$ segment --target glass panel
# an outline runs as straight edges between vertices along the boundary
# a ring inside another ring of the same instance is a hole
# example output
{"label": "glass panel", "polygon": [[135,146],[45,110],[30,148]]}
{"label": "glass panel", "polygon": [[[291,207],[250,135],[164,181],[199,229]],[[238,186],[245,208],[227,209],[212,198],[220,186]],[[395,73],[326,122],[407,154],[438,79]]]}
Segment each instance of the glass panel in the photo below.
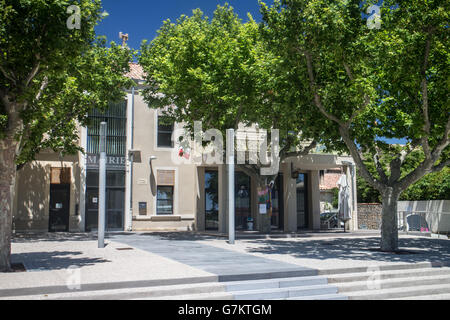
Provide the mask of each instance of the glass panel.
{"label": "glass panel", "polygon": [[218,171],[206,171],[205,174],[205,230],[218,230]]}
{"label": "glass panel", "polygon": [[[106,224],[107,230],[123,230],[123,223],[125,203],[125,171],[107,171],[106,178]],[[96,230],[98,225],[98,209],[99,199],[98,192],[99,174],[98,170],[88,170],[86,176],[86,182],[87,186],[86,191],[86,227],[87,231]]]}
{"label": "glass panel", "polygon": [[306,174],[305,174],[300,173],[298,177],[296,182],[297,182],[296,200],[297,202],[297,227],[301,229],[303,228],[307,228],[308,227],[307,206],[307,193],[306,184],[307,186],[306,179],[307,179]]}
{"label": "glass panel", "polygon": [[168,133],[158,132],[158,147],[173,147],[172,140],[172,133]]}
{"label": "glass panel", "polygon": [[235,228],[238,230],[247,229],[247,218],[251,216],[250,197],[250,177],[244,173],[240,172],[236,172],[235,175]]}
{"label": "glass panel", "polygon": [[282,188],[283,180],[281,174],[277,176],[274,187],[271,194],[272,209],[272,213],[271,222],[272,229],[283,229],[283,216],[282,218],[283,212],[283,193]]}
{"label": "glass panel", "polygon": [[161,186],[157,188],[157,214],[173,214],[173,187],[171,186]]}

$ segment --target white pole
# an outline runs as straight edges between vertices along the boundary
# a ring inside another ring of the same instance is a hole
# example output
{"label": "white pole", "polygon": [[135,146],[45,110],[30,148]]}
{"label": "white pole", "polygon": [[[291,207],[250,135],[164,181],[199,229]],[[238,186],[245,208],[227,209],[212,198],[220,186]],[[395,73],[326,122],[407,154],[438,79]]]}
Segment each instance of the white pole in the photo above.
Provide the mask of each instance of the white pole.
{"label": "white pole", "polygon": [[104,248],[105,221],[106,201],[106,138],[107,122],[101,122],[100,127],[100,140],[99,149],[100,153],[99,170],[99,199],[98,222],[98,248]]}
{"label": "white pole", "polygon": [[227,142],[226,140],[227,147],[227,151],[226,149],[227,154],[228,174],[228,208],[229,218],[228,216],[229,224],[228,228],[229,234],[229,244],[235,244],[235,201],[234,164],[234,129],[227,129]]}

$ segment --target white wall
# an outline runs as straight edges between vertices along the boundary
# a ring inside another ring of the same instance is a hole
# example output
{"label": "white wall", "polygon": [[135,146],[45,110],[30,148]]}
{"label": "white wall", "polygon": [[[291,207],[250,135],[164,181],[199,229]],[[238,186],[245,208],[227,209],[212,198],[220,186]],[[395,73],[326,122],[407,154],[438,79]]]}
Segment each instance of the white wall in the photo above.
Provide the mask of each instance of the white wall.
{"label": "white wall", "polygon": [[450,200],[431,200],[427,201],[399,201],[398,204],[399,222],[401,218],[402,212],[418,213],[424,216],[427,223],[429,227],[433,233],[446,233],[450,232]]}

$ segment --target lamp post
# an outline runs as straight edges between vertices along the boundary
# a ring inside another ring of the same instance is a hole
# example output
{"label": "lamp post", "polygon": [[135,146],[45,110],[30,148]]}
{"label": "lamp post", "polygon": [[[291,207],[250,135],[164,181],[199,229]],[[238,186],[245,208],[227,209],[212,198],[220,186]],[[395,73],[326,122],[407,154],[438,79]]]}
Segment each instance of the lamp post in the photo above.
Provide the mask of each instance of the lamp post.
{"label": "lamp post", "polygon": [[106,142],[107,122],[101,122],[100,127],[100,138],[99,149],[100,153],[99,168],[99,199],[98,222],[98,248],[104,248],[105,221],[106,201]]}
{"label": "lamp post", "polygon": [[226,129],[227,136],[226,147],[226,151],[228,170],[228,215],[229,213],[228,220],[229,224],[228,228],[229,238],[229,244],[234,244],[235,242],[235,186],[234,182],[235,178],[234,173],[234,138],[235,136],[234,129]]}

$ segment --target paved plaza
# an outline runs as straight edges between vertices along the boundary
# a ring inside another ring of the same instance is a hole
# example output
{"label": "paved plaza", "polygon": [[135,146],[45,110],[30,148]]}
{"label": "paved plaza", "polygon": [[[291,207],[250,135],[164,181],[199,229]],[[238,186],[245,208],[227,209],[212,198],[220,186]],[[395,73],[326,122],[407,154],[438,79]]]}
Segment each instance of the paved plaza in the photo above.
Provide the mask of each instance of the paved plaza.
{"label": "paved plaza", "polygon": [[82,290],[117,289],[131,287],[190,283],[195,282],[245,280],[247,276],[254,279],[261,275],[265,277],[300,276],[311,276],[340,268],[382,266],[398,264],[411,264],[427,262],[450,265],[450,240],[406,235],[400,235],[400,248],[406,250],[400,254],[383,253],[376,250],[379,244],[379,235],[372,233],[357,233],[311,234],[306,237],[241,238],[233,245],[228,244],[225,238],[206,234],[165,232],[145,233],[112,233],[107,235],[105,249],[97,248],[96,234],[66,234],[16,235],[12,245],[12,263],[23,263],[27,272],[0,273],[0,299],[12,294],[23,295],[39,294],[42,290],[53,293],[66,292],[76,276]]}

